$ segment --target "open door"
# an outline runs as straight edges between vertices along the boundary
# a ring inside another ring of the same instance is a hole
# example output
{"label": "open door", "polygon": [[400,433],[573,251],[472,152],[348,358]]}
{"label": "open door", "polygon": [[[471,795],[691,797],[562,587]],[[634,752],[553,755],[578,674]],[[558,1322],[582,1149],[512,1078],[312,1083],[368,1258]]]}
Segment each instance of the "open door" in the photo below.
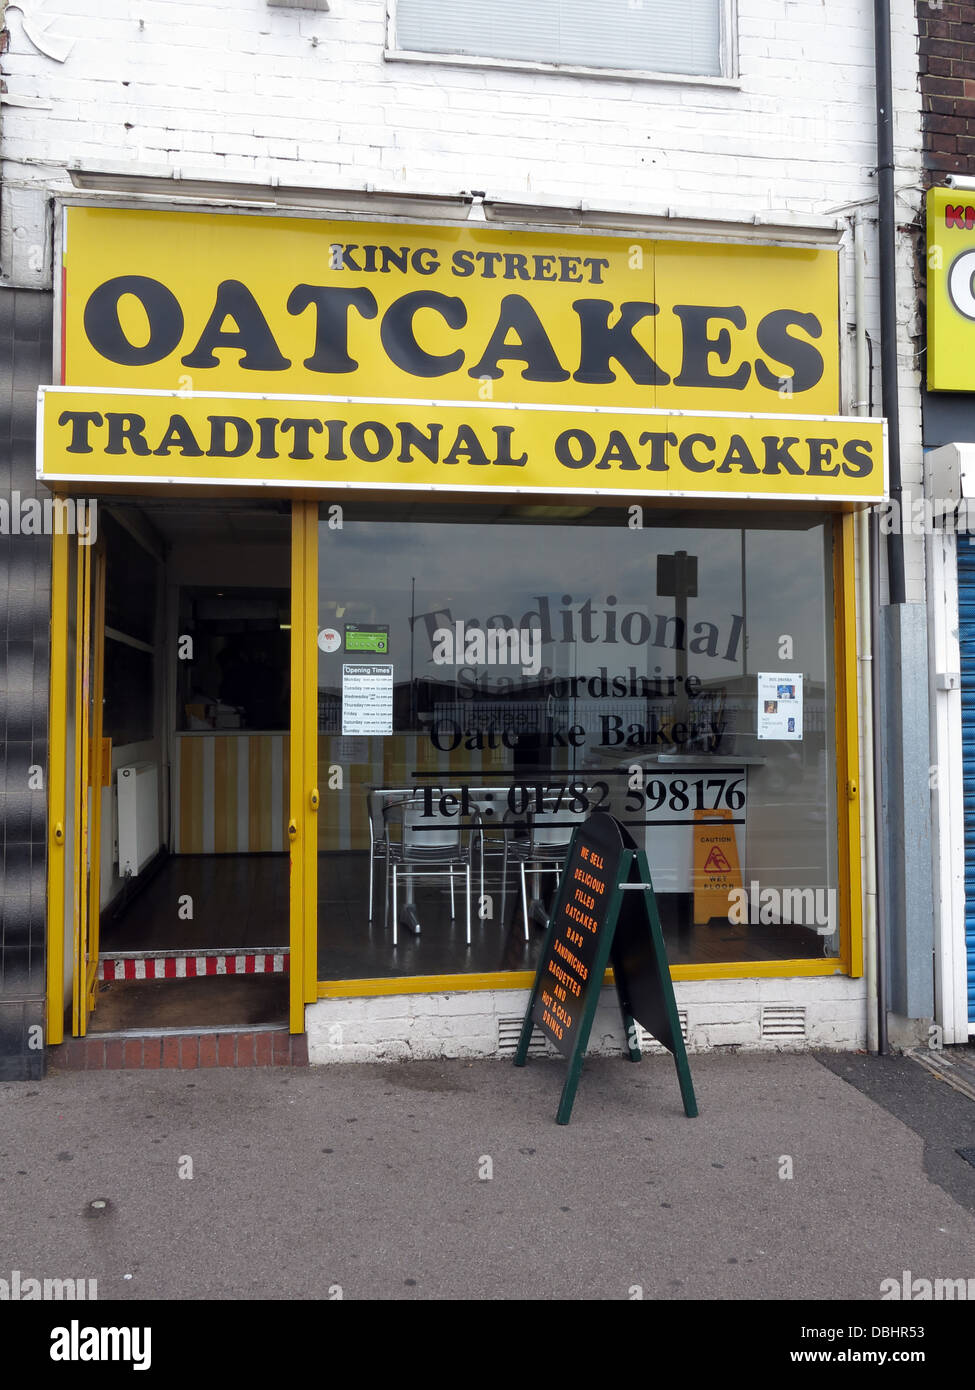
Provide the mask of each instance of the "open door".
{"label": "open door", "polygon": [[93,546],[78,542],[75,570],[76,652],[75,688],[73,819],[73,902],[74,908],[72,1018],[72,1035],[85,1036],[97,989],[99,940],[102,784],[104,772],[102,729],[104,677],[105,559],[103,545]]}

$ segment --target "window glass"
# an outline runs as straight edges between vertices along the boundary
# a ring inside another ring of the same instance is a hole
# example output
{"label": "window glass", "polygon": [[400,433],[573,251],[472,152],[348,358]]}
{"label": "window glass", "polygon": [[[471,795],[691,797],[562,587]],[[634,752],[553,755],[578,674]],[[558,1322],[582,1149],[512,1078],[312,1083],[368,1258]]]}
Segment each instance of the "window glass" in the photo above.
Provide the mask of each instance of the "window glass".
{"label": "window glass", "polygon": [[[523,969],[533,965],[559,865],[575,820],[597,807],[618,816],[647,851],[673,964],[815,958],[838,953],[830,522],[821,514],[645,513],[645,526],[631,530],[627,511],[526,507],[486,516],[483,508],[424,510],[406,505],[394,510],[347,511],[340,531],[320,521],[318,696],[320,785],[329,788],[319,819],[320,883],[319,965],[322,979]],[[473,924],[467,944],[467,872]],[[395,878],[397,943],[391,941]]]}
{"label": "window glass", "polygon": [[513,0],[397,0],[396,41],[400,50],[475,56],[526,62],[699,75],[721,75],[721,0],[647,0],[620,0],[614,4],[593,5],[592,0],[537,0],[532,5]]}

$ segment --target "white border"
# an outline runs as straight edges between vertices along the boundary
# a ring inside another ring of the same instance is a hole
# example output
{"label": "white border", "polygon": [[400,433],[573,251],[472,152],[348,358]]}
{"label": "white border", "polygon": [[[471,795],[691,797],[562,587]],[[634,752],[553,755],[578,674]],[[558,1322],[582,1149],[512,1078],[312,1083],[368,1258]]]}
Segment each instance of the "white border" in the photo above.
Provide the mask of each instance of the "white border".
{"label": "white border", "polygon": [[852,416],[792,415],[738,412],[479,401],[221,392],[188,392],[124,388],[40,386],[37,393],[37,436],[36,477],[43,482],[67,482],[81,486],[96,482],[138,484],[144,487],[199,486],[288,489],[321,493],[337,490],[458,494],[612,497],[622,501],[629,497],[707,499],[730,501],[796,502],[843,507],[880,502],[888,493],[888,436],[886,420],[873,417],[873,423],[882,423],[882,493],[858,494],[755,493],[723,490],[715,492],[611,489],[546,486],[483,486],[448,483],[408,483],[320,480],[216,478],[44,473],[43,468],[44,446],[44,402],[47,394],[166,398],[174,401],[197,400],[233,400],[306,403],[310,405],[389,405],[421,409],[499,410],[584,415],[617,415],[662,419],[719,419],[853,425],[861,426],[872,417]]}

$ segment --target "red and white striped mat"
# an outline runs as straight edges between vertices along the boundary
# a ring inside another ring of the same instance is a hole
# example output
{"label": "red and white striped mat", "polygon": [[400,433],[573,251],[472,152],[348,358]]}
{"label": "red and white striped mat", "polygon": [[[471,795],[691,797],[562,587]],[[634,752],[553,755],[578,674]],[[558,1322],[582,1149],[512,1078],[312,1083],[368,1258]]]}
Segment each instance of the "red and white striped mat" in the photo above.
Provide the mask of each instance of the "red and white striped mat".
{"label": "red and white striped mat", "polygon": [[209,976],[275,973],[288,973],[290,954],[287,949],[236,952],[228,951],[141,953],[113,953],[99,959],[98,978],[105,981],[126,980],[152,980]]}

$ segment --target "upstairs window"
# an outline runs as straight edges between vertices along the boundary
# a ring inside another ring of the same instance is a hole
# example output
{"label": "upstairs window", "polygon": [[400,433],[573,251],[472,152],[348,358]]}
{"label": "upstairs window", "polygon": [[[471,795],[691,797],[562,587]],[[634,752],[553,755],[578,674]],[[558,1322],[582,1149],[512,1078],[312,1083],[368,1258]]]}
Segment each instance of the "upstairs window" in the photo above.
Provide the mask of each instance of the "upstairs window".
{"label": "upstairs window", "polygon": [[390,56],[435,55],[458,59],[475,58],[504,64],[710,77],[729,76],[729,0],[595,0],[395,0],[391,7],[393,43]]}

